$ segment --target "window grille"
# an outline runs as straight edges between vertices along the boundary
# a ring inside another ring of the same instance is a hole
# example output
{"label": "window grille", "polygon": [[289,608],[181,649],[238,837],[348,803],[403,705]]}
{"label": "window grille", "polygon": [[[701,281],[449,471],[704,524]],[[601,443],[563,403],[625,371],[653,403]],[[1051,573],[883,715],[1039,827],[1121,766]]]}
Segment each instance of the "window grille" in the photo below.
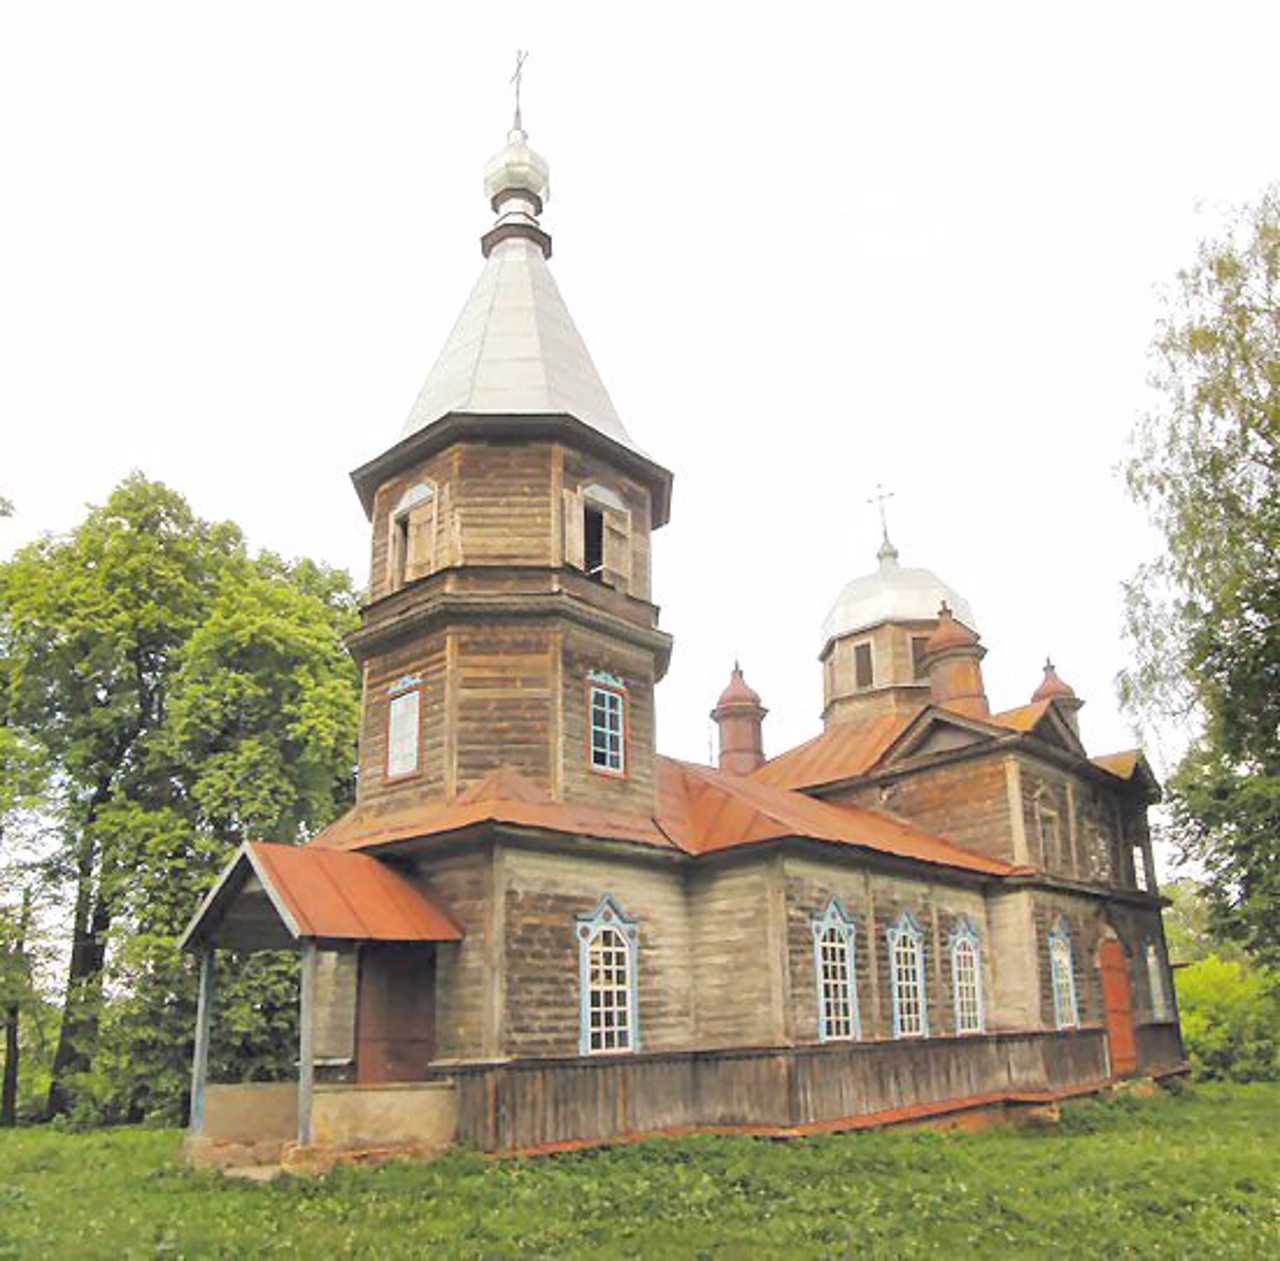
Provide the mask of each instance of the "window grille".
{"label": "window grille", "polygon": [[1056,1028],[1060,1029],[1075,1028],[1079,1027],[1079,1015],[1069,926],[1064,921],[1049,934],[1049,947]]}
{"label": "window grille", "polygon": [[849,916],[838,899],[833,899],[822,916],[814,919],[812,924],[815,946],[815,960],[819,1013],[819,1036],[822,1041],[858,1039],[861,1035],[856,988],[856,921]]}
{"label": "window grille", "polygon": [[580,972],[582,999],[580,1053],[587,1054],[635,1050],[637,1045],[636,955],[638,934],[636,924],[626,918],[611,897],[606,896],[592,914],[579,916],[577,932],[580,954]]}
{"label": "window grille", "polygon": [[625,740],[625,694],[617,689],[592,684],[589,693],[590,735],[590,763],[593,771],[622,776],[626,769]]}
{"label": "window grille", "polygon": [[910,912],[904,912],[896,924],[887,934],[891,969],[894,1037],[914,1037],[927,1036],[928,1028],[926,1005],[927,994],[924,967],[924,955],[922,934],[918,923]]}
{"label": "window grille", "polygon": [[951,942],[951,957],[954,993],[954,1007],[956,1034],[972,1034],[984,1032],[985,1016],[983,998],[980,938],[971,920],[964,918],[958,925]]}
{"label": "window grille", "polygon": [[416,689],[392,697],[389,704],[387,755],[387,776],[392,778],[412,774],[418,769],[419,761],[420,726],[420,691]]}

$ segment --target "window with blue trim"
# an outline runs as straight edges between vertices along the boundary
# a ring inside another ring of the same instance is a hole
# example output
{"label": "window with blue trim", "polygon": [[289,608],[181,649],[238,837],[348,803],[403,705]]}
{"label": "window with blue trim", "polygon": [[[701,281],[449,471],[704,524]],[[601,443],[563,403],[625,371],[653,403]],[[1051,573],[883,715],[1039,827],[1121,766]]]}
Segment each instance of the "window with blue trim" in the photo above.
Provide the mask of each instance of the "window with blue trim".
{"label": "window with blue trim", "polygon": [[910,911],[904,911],[894,926],[887,931],[892,993],[894,1037],[922,1037],[928,1035],[927,996],[924,962],[923,935],[918,921]]}
{"label": "window with blue trim", "polygon": [[623,681],[607,673],[594,671],[589,676],[589,735],[590,765],[593,771],[622,777],[626,772],[626,690]]}
{"label": "window with blue trim", "polygon": [[823,914],[812,919],[819,1014],[819,1036],[822,1041],[859,1039],[861,1034],[856,988],[856,921],[837,898],[831,900]]}
{"label": "window with blue trim", "polygon": [[577,916],[581,993],[581,1027],[579,1049],[581,1054],[632,1051],[638,1047],[636,971],[638,925],[625,916],[611,895],[606,895],[592,912]]}
{"label": "window with blue trim", "polygon": [[1073,955],[1069,923],[1064,918],[1049,934],[1049,953],[1056,1028],[1060,1029],[1077,1028],[1080,1024],[1074,973]]}
{"label": "window with blue trim", "polygon": [[956,1034],[981,1034],[985,1028],[985,1017],[982,980],[982,954],[981,939],[975,924],[969,917],[960,917],[949,941],[953,986],[954,1015]]}

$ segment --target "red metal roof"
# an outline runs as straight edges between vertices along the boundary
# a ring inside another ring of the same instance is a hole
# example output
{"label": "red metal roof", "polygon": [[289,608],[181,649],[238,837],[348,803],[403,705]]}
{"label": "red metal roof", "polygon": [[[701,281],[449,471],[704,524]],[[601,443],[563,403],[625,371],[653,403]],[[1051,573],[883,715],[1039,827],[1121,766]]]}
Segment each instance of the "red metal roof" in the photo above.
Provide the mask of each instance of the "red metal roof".
{"label": "red metal roof", "polygon": [[860,807],[837,805],[744,777],[661,757],[657,759],[659,806],[653,818],[629,815],[571,803],[550,801],[540,789],[513,771],[499,771],[451,803],[425,803],[391,813],[353,811],[315,839],[311,847],[363,852],[401,841],[437,836],[486,822],[651,845],[695,856],[760,842],[791,837],[835,843],[988,874],[1007,874],[1016,868],[965,849],[891,817]]}
{"label": "red metal roof", "polygon": [[734,776],[707,767],[660,758],[659,779],[662,796],[661,823],[686,852],[703,854],[788,836],[837,843],[919,861],[995,875],[1005,875],[1017,870],[1013,865],[978,854],[885,814],[852,805],[831,803],[759,782],[757,778]]}
{"label": "red metal roof", "polygon": [[460,940],[463,935],[459,926],[422,891],[388,865],[364,855],[278,844],[252,843],[247,847],[255,869],[288,909],[296,937],[406,942]]}
{"label": "red metal roof", "polygon": [[837,782],[868,772],[924,709],[924,705],[910,711],[883,715],[864,721],[852,721],[836,724],[815,738],[771,760],[753,774],[753,781],[783,788],[797,788]]}

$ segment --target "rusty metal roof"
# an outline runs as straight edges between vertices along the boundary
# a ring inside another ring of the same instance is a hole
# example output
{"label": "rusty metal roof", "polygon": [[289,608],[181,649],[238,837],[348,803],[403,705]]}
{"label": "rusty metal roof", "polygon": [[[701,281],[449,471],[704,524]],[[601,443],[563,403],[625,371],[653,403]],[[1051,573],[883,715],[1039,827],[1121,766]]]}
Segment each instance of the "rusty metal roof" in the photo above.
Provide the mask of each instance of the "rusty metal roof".
{"label": "rusty metal roof", "polygon": [[922,862],[994,875],[1010,874],[1017,870],[1013,865],[975,853],[890,816],[858,806],[831,803],[759,782],[757,777],[738,777],[706,767],[663,758],[658,762],[663,801],[662,822],[682,848],[693,854],[705,854],[769,840],[792,837],[835,843]]}
{"label": "rusty metal roof", "polygon": [[661,757],[657,759],[659,806],[652,818],[613,812],[575,803],[551,801],[541,789],[512,770],[499,770],[452,803],[423,803],[393,812],[353,811],[315,839],[311,847],[367,852],[402,842],[439,836],[490,823],[648,845],[694,857],[769,840],[793,837],[852,846],[909,859],[995,875],[1010,873],[1016,869],[872,810],[820,801],[807,795],[705,767]]}
{"label": "rusty metal roof", "polygon": [[872,769],[880,759],[927,706],[922,705],[917,709],[894,714],[886,714],[864,721],[853,721],[835,724],[817,737],[771,760],[753,774],[752,780],[782,788],[798,788],[836,782],[862,774]]}
{"label": "rusty metal roof", "polygon": [[366,855],[323,849],[256,842],[242,846],[198,911],[180,941],[184,947],[198,940],[217,945],[256,947],[308,940],[410,942],[461,940],[463,931],[427,894],[386,863]]}

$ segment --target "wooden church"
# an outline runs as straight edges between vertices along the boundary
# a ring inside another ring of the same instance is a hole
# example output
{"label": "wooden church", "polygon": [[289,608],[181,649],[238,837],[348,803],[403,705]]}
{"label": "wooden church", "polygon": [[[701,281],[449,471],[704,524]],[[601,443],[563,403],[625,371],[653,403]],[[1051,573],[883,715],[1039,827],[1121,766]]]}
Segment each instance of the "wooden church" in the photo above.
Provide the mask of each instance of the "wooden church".
{"label": "wooden church", "polygon": [[[495,222],[482,239],[484,267],[397,440],[352,476],[372,526],[372,578],[361,626],[348,641],[365,681],[357,806],[303,848],[251,843],[237,855],[195,916],[183,941],[201,957],[201,996],[193,1074],[191,1154],[214,1164],[280,1159],[281,1150],[468,1145],[488,1151],[532,1150],[692,1126],[784,1135],[1050,1103],[1129,1076],[1177,1073],[1184,1065],[1145,812],[1159,791],[1139,751],[1092,758],[1078,737],[1079,700],[1050,666],[1026,705],[994,713],[983,688],[982,647],[967,602],[927,570],[903,566],[886,537],[875,570],[844,587],[824,627],[822,734],[770,761],[762,753],[763,705],[736,667],[712,714],[721,731],[718,768],[660,757],[655,746],[655,691],[672,651],[651,598],[651,533],[668,522],[672,474],[635,444],[611,402],[548,267],[552,242],[541,223],[549,172],[517,124],[484,173]],[[303,957],[298,1083],[206,1083],[217,951],[283,948]]]}

